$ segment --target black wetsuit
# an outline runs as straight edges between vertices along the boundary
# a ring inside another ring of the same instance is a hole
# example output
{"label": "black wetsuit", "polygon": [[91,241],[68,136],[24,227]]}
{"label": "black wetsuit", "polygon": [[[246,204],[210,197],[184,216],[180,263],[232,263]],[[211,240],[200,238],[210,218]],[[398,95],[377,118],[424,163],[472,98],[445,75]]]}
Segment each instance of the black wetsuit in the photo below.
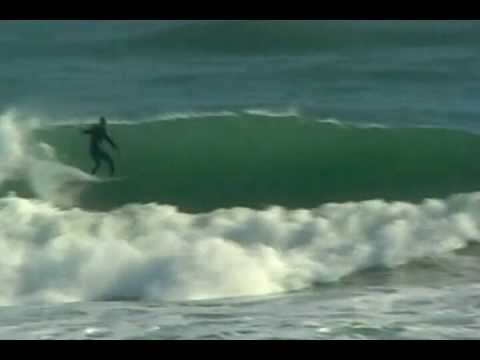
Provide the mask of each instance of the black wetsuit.
{"label": "black wetsuit", "polygon": [[105,140],[110,143],[111,146],[117,149],[117,146],[107,133],[105,126],[100,125],[96,125],[91,128],[87,130],[84,130],[84,133],[90,135],[90,153],[95,164],[94,168],[92,170],[92,174],[96,174],[101,164],[102,160],[107,162],[110,168],[110,175],[113,176],[115,169],[113,160],[110,155],[103,150],[100,145]]}

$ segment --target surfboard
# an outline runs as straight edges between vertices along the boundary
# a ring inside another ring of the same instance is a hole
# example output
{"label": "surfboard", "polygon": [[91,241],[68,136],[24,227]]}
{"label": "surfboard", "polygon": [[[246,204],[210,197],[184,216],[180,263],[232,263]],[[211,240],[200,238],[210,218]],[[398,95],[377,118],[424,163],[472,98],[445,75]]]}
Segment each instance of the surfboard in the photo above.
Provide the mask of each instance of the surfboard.
{"label": "surfboard", "polygon": [[107,178],[97,178],[99,182],[118,182],[127,180],[127,177],[111,177]]}

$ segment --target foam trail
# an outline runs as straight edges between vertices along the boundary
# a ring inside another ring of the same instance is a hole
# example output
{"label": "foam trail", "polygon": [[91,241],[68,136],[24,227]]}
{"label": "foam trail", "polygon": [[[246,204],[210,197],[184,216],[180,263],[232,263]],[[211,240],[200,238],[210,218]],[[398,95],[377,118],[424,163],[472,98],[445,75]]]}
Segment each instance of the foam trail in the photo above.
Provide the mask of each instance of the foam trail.
{"label": "foam trail", "polygon": [[34,193],[41,199],[51,202],[56,205],[71,206],[75,204],[77,199],[87,182],[94,182],[99,180],[80,170],[63,164],[57,160],[55,150],[48,144],[35,142],[30,135],[38,126],[38,120],[34,118],[27,118],[14,111],[10,111],[0,116],[0,185],[7,180],[21,180],[27,182]]}
{"label": "foam trail", "polygon": [[326,205],[317,209],[291,211],[278,207],[260,211],[243,208],[216,211],[208,214],[190,215],[179,212],[174,207],[154,205],[130,205],[108,213],[93,213],[77,209],[61,210],[45,202],[11,197],[0,199],[0,252],[7,255],[0,258],[0,302],[4,304],[98,300],[192,300],[269,294],[306,288],[318,283],[335,282],[350,274],[373,267],[393,268],[418,258],[442,256],[480,239],[480,193],[454,196],[447,200],[428,200],[419,205],[378,201]]}
{"label": "foam trail", "polygon": [[101,181],[97,178],[85,173],[81,170],[52,161],[36,160],[32,161],[28,171],[28,177],[32,190],[36,193],[39,198],[57,205],[64,206],[72,206],[77,203],[80,195],[88,183]]}
{"label": "foam trail", "polygon": [[13,120],[15,116],[15,112],[7,112],[7,113],[0,115],[0,184],[17,176],[20,170],[23,168],[25,159],[24,149],[26,141],[25,140],[25,132],[17,126],[16,127]]}

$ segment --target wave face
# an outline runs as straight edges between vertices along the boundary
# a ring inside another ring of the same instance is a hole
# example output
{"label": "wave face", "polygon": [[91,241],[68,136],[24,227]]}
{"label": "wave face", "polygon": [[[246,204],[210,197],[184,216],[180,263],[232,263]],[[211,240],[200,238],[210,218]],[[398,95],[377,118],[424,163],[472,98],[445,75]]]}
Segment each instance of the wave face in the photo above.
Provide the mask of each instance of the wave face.
{"label": "wave face", "polygon": [[[121,146],[121,152],[116,155],[119,176],[126,177],[125,181],[99,184],[88,188],[82,196],[81,206],[89,209],[106,210],[132,203],[151,203],[170,204],[190,212],[203,212],[221,208],[239,207],[260,208],[271,205],[289,208],[311,208],[330,202],[344,202],[377,199],[407,201],[417,201],[431,197],[442,198],[453,194],[477,191],[480,180],[480,168],[471,160],[480,157],[480,138],[476,135],[450,130],[421,128],[401,129],[377,128],[373,125],[361,128],[329,120],[322,122],[307,121],[300,117],[237,115],[198,119],[142,123],[133,126],[111,125],[111,132]],[[87,141],[74,127],[64,126],[34,132],[35,141],[48,144],[59,154],[62,163],[88,172],[92,165],[88,154]]]}

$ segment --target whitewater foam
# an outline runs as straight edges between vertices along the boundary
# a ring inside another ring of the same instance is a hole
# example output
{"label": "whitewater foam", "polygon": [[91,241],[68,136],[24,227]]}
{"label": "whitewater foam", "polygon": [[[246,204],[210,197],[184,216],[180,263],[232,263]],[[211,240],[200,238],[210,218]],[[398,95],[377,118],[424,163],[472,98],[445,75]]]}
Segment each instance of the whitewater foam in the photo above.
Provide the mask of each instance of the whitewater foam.
{"label": "whitewater foam", "polygon": [[87,182],[96,182],[98,179],[78,169],[64,164],[58,160],[55,149],[48,144],[34,141],[31,137],[32,132],[40,126],[37,118],[26,118],[13,110],[0,115],[0,185],[4,182],[10,180],[26,180],[32,190],[38,198],[51,202],[56,205],[71,206],[75,204],[77,199]]}
{"label": "whitewater foam", "polygon": [[121,300],[193,300],[270,294],[307,288],[318,283],[335,282],[353,273],[375,267],[393,268],[419,258],[441,256],[462,248],[479,239],[480,193],[454,196],[446,200],[428,200],[419,205],[378,201],[326,205],[317,209],[291,211],[278,207],[259,211],[243,208],[219,210],[208,214],[192,215],[181,213],[175,207],[156,205],[129,205],[111,212],[95,213],[78,209],[62,210],[47,202],[11,197],[0,199],[0,248],[3,254],[0,269],[0,303],[5,304],[42,301]]}

